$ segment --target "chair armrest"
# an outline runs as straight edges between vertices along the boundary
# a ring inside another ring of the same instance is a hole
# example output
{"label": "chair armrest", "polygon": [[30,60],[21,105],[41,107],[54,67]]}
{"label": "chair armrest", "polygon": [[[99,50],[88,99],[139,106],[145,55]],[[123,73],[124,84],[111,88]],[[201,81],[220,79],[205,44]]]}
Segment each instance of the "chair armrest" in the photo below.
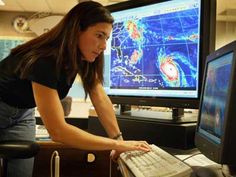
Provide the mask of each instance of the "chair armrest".
{"label": "chair armrest", "polygon": [[0,157],[5,158],[19,158],[23,159],[30,158],[36,155],[38,152],[40,148],[39,144],[33,141],[22,141],[19,140],[15,141],[1,141],[0,144]]}

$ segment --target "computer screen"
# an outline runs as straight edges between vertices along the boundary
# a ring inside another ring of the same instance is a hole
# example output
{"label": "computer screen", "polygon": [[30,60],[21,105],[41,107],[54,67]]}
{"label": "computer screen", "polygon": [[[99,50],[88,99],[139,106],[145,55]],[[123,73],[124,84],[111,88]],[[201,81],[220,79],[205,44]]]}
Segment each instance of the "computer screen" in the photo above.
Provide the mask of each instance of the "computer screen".
{"label": "computer screen", "polygon": [[218,163],[227,164],[232,164],[236,165],[236,156],[235,152],[236,144],[236,122],[235,118],[236,114],[235,106],[236,100],[236,84],[235,80],[236,64],[236,41],[225,46],[208,56],[206,64],[206,67],[204,76],[201,101],[200,102],[199,117],[195,137],[195,143],[196,145],[202,153],[212,160]]}
{"label": "computer screen", "polygon": [[133,0],[108,6],[115,20],[112,33],[107,44],[107,48],[105,52],[104,87],[106,92],[110,97],[113,103],[120,104],[143,105],[171,107],[194,108],[198,108],[199,103],[202,73],[202,67],[207,54],[214,49],[215,30],[215,1],[211,0],[207,1],[203,0],[146,0],[132,1]]}

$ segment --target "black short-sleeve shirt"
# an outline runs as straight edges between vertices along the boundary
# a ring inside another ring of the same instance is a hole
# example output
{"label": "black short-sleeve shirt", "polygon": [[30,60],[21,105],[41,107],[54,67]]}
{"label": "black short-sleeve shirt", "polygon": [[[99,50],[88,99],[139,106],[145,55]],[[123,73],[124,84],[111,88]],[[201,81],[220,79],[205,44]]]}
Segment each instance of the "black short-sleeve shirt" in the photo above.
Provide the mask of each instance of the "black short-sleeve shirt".
{"label": "black short-sleeve shirt", "polygon": [[32,66],[26,79],[20,79],[19,74],[15,72],[16,68],[19,64],[23,57],[10,55],[0,62],[0,98],[6,103],[13,106],[20,108],[32,108],[36,106],[33,94],[31,81],[33,81],[53,89],[56,89],[60,98],[61,99],[65,97],[69,91],[73,83],[67,83],[66,74],[62,69],[57,75],[56,68],[56,61],[50,57],[46,58],[41,58],[36,61]]}

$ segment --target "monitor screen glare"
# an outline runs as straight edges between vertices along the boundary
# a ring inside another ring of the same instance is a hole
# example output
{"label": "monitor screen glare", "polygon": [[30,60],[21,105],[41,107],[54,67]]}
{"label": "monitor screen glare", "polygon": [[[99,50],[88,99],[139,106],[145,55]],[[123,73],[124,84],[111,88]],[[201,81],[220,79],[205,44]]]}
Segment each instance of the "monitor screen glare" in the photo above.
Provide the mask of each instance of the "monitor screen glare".
{"label": "monitor screen glare", "polygon": [[111,36],[107,44],[107,48],[105,52],[105,63],[104,78],[105,82],[104,87],[108,95],[136,96],[155,97],[186,98],[198,98],[199,61],[200,25],[200,14],[201,0],[171,0],[128,9],[111,13],[115,20]]}

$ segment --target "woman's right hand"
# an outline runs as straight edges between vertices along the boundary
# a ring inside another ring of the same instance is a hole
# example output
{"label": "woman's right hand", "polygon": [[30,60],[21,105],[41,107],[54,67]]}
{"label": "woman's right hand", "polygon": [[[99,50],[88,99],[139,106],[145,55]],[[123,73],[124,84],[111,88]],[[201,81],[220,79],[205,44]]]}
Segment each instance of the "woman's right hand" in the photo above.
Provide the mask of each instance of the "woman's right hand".
{"label": "woman's right hand", "polygon": [[118,145],[116,149],[111,151],[111,152],[110,156],[113,161],[117,161],[117,159],[122,152],[126,151],[139,150],[147,152],[151,150],[150,146],[149,145],[146,141],[128,141],[118,140]]}
{"label": "woman's right hand", "polygon": [[122,152],[126,151],[137,150],[146,151],[150,151],[151,149],[149,145],[146,141],[126,141],[118,140],[117,143],[118,141],[118,145],[116,149],[115,150]]}

